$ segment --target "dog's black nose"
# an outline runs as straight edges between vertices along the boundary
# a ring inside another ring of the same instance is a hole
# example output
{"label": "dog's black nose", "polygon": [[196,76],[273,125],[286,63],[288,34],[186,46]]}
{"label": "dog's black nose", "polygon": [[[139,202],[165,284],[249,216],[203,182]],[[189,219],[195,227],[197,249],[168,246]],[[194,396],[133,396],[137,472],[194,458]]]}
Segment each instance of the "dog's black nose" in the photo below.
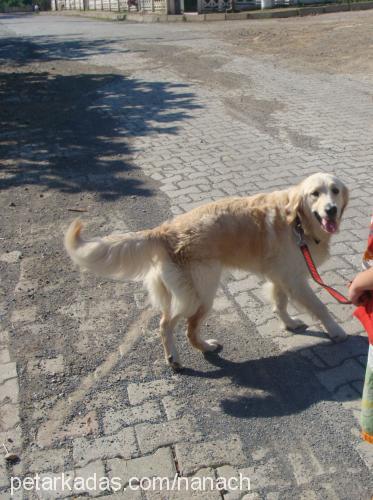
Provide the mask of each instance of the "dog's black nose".
{"label": "dog's black nose", "polygon": [[325,208],[326,215],[327,214],[329,217],[333,217],[337,215],[337,206],[335,205],[328,204]]}

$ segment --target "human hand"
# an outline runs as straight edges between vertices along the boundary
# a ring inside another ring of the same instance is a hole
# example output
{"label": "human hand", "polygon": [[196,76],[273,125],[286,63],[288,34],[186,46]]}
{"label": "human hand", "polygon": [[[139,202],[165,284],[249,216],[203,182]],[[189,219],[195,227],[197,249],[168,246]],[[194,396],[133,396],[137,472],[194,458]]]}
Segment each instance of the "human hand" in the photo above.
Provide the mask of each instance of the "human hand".
{"label": "human hand", "polygon": [[349,290],[349,300],[355,305],[360,305],[366,301],[370,296],[373,289],[373,268],[371,268],[366,271],[359,273],[355,278],[350,285]]}

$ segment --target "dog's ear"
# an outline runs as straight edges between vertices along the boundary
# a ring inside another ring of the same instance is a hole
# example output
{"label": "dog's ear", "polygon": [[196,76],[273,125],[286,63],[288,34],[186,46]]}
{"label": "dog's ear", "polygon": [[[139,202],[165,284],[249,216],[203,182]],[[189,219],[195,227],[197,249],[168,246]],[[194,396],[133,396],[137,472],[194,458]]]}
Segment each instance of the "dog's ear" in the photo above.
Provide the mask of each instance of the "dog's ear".
{"label": "dog's ear", "polygon": [[302,190],[300,185],[293,187],[289,189],[288,194],[288,202],[285,208],[286,218],[288,224],[292,224],[299,213],[302,213],[302,207],[303,197]]}
{"label": "dog's ear", "polygon": [[342,194],[343,204],[342,206],[340,218],[341,218],[347,205],[349,201],[349,191],[347,187],[343,184],[342,189]]}

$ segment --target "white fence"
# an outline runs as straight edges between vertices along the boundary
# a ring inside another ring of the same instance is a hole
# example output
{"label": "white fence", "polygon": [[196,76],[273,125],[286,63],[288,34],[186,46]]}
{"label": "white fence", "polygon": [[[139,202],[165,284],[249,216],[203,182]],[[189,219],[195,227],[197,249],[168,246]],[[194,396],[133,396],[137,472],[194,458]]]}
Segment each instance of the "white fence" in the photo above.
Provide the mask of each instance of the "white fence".
{"label": "white fence", "polygon": [[[175,0],[51,0],[51,4],[52,10],[85,10],[96,11],[135,12],[175,13]],[[224,12],[233,8],[236,11],[259,9],[264,6],[261,0],[197,0],[197,6],[196,10],[201,13],[206,12]],[[335,0],[267,0],[265,7],[280,7],[315,4],[335,3]]]}

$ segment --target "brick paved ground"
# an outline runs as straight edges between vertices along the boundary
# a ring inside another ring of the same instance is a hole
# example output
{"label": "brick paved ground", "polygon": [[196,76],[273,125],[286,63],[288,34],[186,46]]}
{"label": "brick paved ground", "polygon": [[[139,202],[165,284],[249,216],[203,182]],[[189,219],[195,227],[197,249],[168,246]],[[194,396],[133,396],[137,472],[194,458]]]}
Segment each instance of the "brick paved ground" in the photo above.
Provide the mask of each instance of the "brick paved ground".
{"label": "brick paved ground", "polygon": [[[225,275],[205,334],[212,332],[225,345],[222,355],[205,359],[188,347],[180,327],[177,336],[186,371],[174,376],[164,364],[157,332],[157,316],[148,308],[142,288],[136,284],[117,285],[76,273],[62,253],[60,239],[69,217],[66,207],[86,205],[91,233],[147,227],[199,204],[226,196],[283,188],[316,171],[336,172],[351,187],[351,200],[329,262],[322,268],[325,280],[342,290],[358,269],[371,209],[372,120],[370,87],[366,81],[347,75],[292,70],[278,61],[235,52],[217,28],[121,25],[86,21],[40,18],[4,20],[0,28],[3,37],[16,33],[25,37],[21,43],[47,47],[49,55],[29,56],[34,72],[53,72],[59,57],[71,63],[72,74],[93,73],[104,79],[89,102],[81,104],[79,93],[70,104],[78,108],[73,133],[80,127],[89,132],[89,121],[113,117],[113,124],[106,131],[95,170],[79,170],[78,164],[91,159],[58,137],[46,153],[38,143],[19,140],[7,146],[22,159],[13,166],[21,171],[13,187],[11,167],[1,175],[7,218],[13,229],[4,231],[8,241],[0,257],[5,277],[1,300],[5,311],[0,339],[1,441],[20,454],[21,462],[12,467],[0,462],[0,498],[9,498],[9,477],[39,472],[49,476],[65,471],[73,477],[105,476],[120,477],[125,485],[131,476],[198,477],[236,476],[239,472],[250,478],[252,491],[198,492],[195,498],[258,499],[361,499],[372,493],[373,448],[358,439],[359,404],[368,342],[348,307],[336,305],[323,292],[319,293],[351,337],[345,343],[333,346],[315,323],[303,335],[281,331],[263,295],[260,279],[238,271]],[[30,171],[22,170],[21,161],[53,163],[55,154],[74,166],[64,178],[54,169],[48,175],[59,177],[53,185],[38,173],[38,182],[29,182]],[[100,166],[106,156],[128,165],[129,176],[144,175],[124,200],[118,187],[124,178],[115,165],[112,177]],[[191,498],[191,493],[127,492],[103,494],[117,498]],[[33,191],[31,224],[25,210],[10,213],[8,206],[25,204],[29,184]],[[64,498],[68,492],[39,492],[36,498]],[[75,495],[103,495],[97,491],[75,491]],[[46,39],[31,37],[42,30]],[[194,76],[188,76],[195,58]],[[92,135],[86,147],[95,147]],[[23,496],[35,499],[34,492]]]}

